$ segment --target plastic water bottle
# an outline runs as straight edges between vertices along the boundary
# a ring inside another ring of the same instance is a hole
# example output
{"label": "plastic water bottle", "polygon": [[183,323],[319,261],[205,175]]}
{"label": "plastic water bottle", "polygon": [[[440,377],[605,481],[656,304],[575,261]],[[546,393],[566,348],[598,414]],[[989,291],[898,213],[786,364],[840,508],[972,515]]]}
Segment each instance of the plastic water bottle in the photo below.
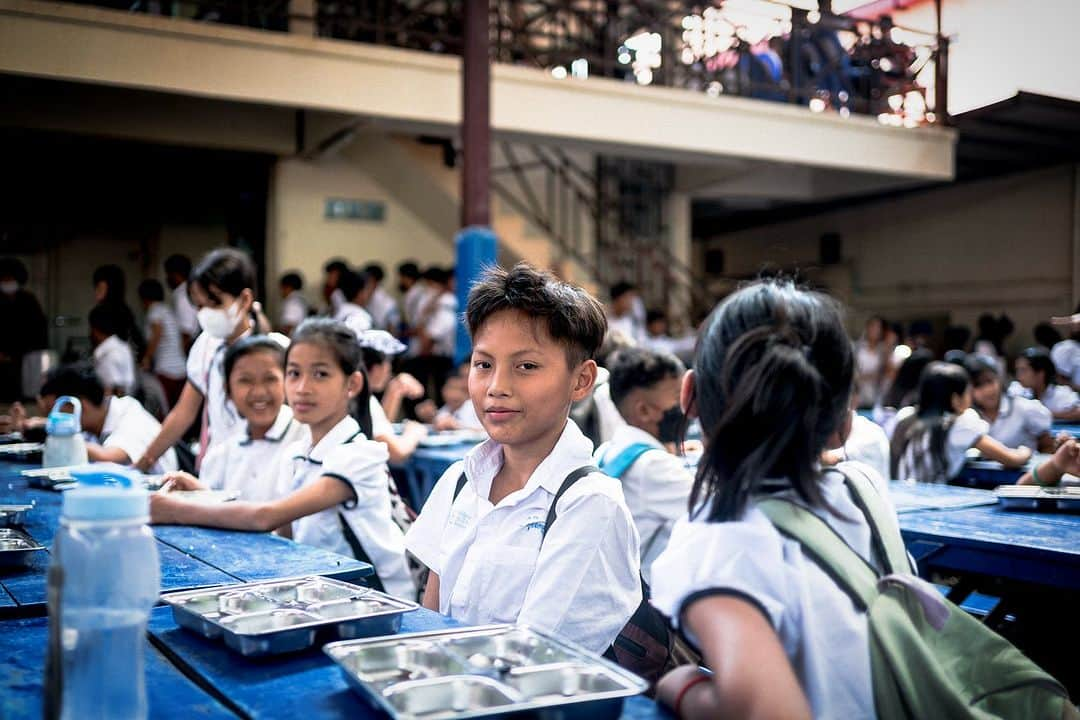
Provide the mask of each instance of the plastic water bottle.
{"label": "plastic water bottle", "polygon": [[[88,459],[85,441],[81,433],[81,403],[77,397],[61,396],[57,400],[47,418],[46,427],[47,436],[43,453],[43,467],[54,467],[86,464]],[[66,404],[71,404],[74,412],[68,413],[60,410]]]}
{"label": "plastic water bottle", "polygon": [[49,578],[50,658],[46,680],[48,691],[47,704],[60,699],[58,717],[91,720],[138,720],[148,717],[143,662],[149,613],[158,599],[160,572],[156,541],[148,525],[149,497],[123,470],[89,468],[78,473],[79,486],[64,493],[59,530],[54,541]]}

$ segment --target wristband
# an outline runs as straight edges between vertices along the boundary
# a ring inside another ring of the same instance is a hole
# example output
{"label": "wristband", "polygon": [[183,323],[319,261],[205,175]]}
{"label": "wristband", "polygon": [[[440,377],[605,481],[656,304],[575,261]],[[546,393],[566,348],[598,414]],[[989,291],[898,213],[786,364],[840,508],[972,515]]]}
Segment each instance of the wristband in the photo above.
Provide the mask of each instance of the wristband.
{"label": "wristband", "polygon": [[1032,466],[1032,475],[1036,485],[1041,487],[1042,483],[1038,476],[1037,467],[1037,463]]}
{"label": "wristband", "polygon": [[674,705],[674,714],[676,718],[681,717],[681,704],[689,690],[700,683],[711,679],[711,674],[704,673],[699,670],[698,674],[684,685],[676,697]]}

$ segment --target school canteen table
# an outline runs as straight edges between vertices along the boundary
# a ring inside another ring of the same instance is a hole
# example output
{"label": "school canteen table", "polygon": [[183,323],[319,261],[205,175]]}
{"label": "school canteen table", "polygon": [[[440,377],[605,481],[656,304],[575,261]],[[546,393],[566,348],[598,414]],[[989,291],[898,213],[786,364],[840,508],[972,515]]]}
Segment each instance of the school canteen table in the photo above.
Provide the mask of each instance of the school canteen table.
{"label": "school canteen table", "polygon": [[463,459],[467,452],[478,443],[469,442],[451,445],[434,447],[419,447],[402,467],[405,473],[409,488],[410,500],[414,508],[419,510],[431,492],[435,484],[447,469],[456,462]]}
{"label": "school canteen table", "polygon": [[[310,574],[331,576],[345,580],[357,580],[372,573],[373,569],[369,564],[315,547],[300,544],[271,534],[179,526],[154,526],[153,531],[157,539],[161,568],[161,588],[163,592],[232,583]],[[18,471],[35,466],[0,461],[0,504],[33,504],[33,509],[28,511],[24,530],[40,543],[50,549],[59,524],[62,493],[30,487]],[[27,566],[0,569],[0,617],[23,617],[45,614],[46,583],[49,555],[47,550],[33,553]]]}

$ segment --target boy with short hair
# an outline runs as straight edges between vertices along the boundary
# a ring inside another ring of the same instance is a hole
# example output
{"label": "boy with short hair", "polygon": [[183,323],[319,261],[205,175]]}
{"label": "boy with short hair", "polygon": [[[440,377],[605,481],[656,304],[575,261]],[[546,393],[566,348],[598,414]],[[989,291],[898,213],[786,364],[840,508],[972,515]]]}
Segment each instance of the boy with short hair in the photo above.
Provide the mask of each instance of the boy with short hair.
{"label": "boy with short hair", "polygon": [[[160,431],[161,424],[133,398],[108,396],[91,363],[76,363],[59,367],[48,377],[40,392],[43,408],[49,410],[59,396],[78,397],[81,403],[81,422],[82,430],[96,437],[96,441],[87,443],[88,458],[95,462],[111,462],[127,465],[141,457]],[[178,467],[175,452],[171,447],[158,460],[150,472],[161,473],[175,471]]]}
{"label": "boy with short hair", "polygon": [[290,272],[283,275],[280,280],[280,296],[282,300],[279,317],[278,330],[286,336],[291,336],[293,330],[301,324],[308,316],[310,309],[306,299],[302,294],[303,281],[298,272]]}
{"label": "boy with short hair", "polygon": [[509,271],[493,267],[471,288],[465,316],[474,345],[468,384],[470,397],[490,438],[445,472],[406,537],[407,548],[432,570],[423,604],[470,624],[520,622],[554,632],[598,653],[607,650],[641,602],[637,533],[618,482],[596,471],[590,472],[592,444],[569,418],[570,404],[590,394],[597,370],[594,357],[607,327],[602,308],[590,295],[522,263]]}
{"label": "boy with short hair", "polygon": [[649,583],[651,563],[667,545],[675,521],[686,514],[694,477],[682,458],[673,454],[684,420],[679,401],[681,382],[686,370],[681,361],[673,355],[639,348],[625,348],[615,353],[609,364],[611,398],[626,423],[615,430],[611,441],[599,447],[594,456],[603,472],[619,479],[641,540],[642,577]]}
{"label": "boy with short hair", "polygon": [[96,372],[106,390],[112,394],[121,395],[129,395],[135,391],[137,380],[134,354],[129,344],[119,337],[126,320],[114,304],[100,303],[91,310],[88,317],[91,343],[93,347],[93,361]]}

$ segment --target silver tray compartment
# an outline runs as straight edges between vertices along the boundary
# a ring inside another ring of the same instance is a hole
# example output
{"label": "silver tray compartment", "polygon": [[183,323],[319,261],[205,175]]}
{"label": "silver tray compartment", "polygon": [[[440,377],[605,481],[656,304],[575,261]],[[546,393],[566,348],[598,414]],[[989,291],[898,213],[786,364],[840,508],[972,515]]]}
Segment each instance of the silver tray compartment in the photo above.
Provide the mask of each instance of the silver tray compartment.
{"label": "silver tray compartment", "polygon": [[44,546],[22,531],[11,528],[0,528],[0,567],[10,567],[23,564],[28,561],[32,553],[45,550]]}
{"label": "silver tray compartment", "polygon": [[171,606],[178,625],[209,638],[223,637],[226,645],[246,656],[291,652],[313,646],[321,635],[325,640],[372,636],[396,632],[400,627],[402,615],[419,607],[414,603],[403,601],[370,589],[319,576],[231,585],[213,589],[164,594],[161,599]]}
{"label": "silver tray compartment", "polygon": [[24,524],[26,513],[34,508],[32,505],[23,504],[19,505],[4,505],[0,504],[0,527],[8,527]]}
{"label": "silver tray compartment", "polygon": [[322,649],[341,669],[348,684],[371,705],[398,720],[438,720],[513,714],[552,720],[613,720],[621,715],[624,698],[646,691],[647,682],[606,660],[575,645],[524,626],[501,625],[338,642],[327,645]]}

